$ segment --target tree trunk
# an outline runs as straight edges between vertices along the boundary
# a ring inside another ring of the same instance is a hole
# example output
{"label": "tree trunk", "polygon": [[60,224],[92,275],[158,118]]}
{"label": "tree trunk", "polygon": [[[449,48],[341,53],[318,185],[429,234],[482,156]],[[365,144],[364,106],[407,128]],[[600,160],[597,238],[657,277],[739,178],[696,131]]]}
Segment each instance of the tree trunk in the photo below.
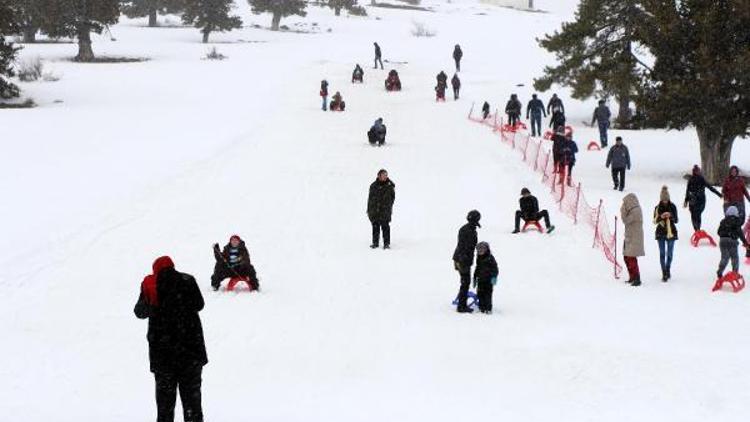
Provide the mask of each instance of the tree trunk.
{"label": "tree trunk", "polygon": [[336,7],[335,8],[335,16],[340,16],[341,14],[341,8],[342,7],[338,6]]}
{"label": "tree trunk", "polygon": [[534,0],[528,0],[528,8],[530,9],[534,9]]}
{"label": "tree trunk", "polygon": [[148,19],[148,26],[151,27],[157,27],[158,25],[157,16],[157,11],[155,7],[153,7],[149,10]]}
{"label": "tree trunk", "polygon": [[628,95],[622,95],[617,98],[619,110],[618,111],[618,115],[616,119],[616,127],[621,128],[628,128],[630,122],[632,118],[632,111],[630,108],[631,97]]}
{"label": "tree trunk", "polygon": [[209,42],[209,36],[211,31],[207,29],[205,29],[202,31],[203,35],[202,41],[204,44]]}
{"label": "tree trunk", "polygon": [[280,26],[281,17],[283,17],[278,13],[274,13],[272,19],[272,25],[271,29],[274,31],[278,31]]}
{"label": "tree trunk", "polygon": [[23,28],[23,42],[26,43],[34,43],[36,42],[36,38],[37,28],[33,26],[30,25]]}
{"label": "tree trunk", "polygon": [[92,43],[90,33],[90,29],[89,25],[82,24],[78,29],[78,34],[77,34],[79,50],[75,60],[81,62],[89,62],[93,61],[95,57],[92,48]]}
{"label": "tree trunk", "polygon": [[731,158],[732,146],[736,136],[725,135],[722,130],[710,127],[706,128],[700,126],[696,127],[700,145],[700,150],[703,174],[706,179],[713,185],[720,185],[728,174],[731,163]]}

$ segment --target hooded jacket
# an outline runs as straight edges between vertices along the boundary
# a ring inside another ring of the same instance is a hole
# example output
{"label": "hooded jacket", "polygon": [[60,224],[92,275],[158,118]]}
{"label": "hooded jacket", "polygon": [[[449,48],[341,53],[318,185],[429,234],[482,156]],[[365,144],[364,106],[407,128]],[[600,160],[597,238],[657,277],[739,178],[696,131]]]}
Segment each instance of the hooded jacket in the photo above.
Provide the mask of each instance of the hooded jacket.
{"label": "hooded jacket", "polygon": [[370,185],[367,206],[367,213],[371,222],[391,222],[393,205],[395,201],[395,184],[392,180],[388,179],[383,182],[376,180]]}
{"label": "hooded jacket", "polygon": [[622,221],[625,227],[624,243],[623,250],[623,256],[630,257],[636,257],[645,256],[643,221],[643,214],[638,200],[635,194],[629,193],[624,197],[620,211]]}

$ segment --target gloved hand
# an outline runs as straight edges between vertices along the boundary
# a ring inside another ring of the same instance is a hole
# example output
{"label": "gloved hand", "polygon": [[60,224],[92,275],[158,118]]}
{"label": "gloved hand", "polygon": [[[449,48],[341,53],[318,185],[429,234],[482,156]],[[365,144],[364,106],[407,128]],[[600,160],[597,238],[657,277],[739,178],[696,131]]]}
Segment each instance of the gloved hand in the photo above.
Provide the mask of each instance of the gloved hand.
{"label": "gloved hand", "polygon": [[491,283],[494,287],[497,283],[497,277],[493,277],[491,280]]}
{"label": "gloved hand", "polygon": [[214,243],[213,247],[215,250],[219,250],[220,249],[220,245],[218,243]]}

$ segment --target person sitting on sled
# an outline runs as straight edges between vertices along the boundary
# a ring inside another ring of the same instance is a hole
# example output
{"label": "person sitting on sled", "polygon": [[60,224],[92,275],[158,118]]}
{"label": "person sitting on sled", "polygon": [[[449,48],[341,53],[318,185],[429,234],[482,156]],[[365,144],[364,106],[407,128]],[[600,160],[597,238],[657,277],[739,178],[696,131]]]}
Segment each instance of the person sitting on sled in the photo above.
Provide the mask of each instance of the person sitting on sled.
{"label": "person sitting on sled", "polygon": [[447,88],[447,76],[443,70],[436,76],[437,84],[435,88],[437,100],[445,100],[445,92]]}
{"label": "person sitting on sled", "polygon": [[333,111],[344,111],[346,105],[341,94],[337,91],[332,98],[332,100],[329,105],[330,110]]}
{"label": "person sitting on sled", "polygon": [[398,74],[396,70],[390,70],[387,78],[385,82],[385,87],[387,91],[401,91],[401,82]]}
{"label": "person sitting on sled", "polygon": [[527,188],[523,188],[521,192],[521,197],[519,201],[520,210],[516,211],[515,220],[515,227],[513,233],[515,234],[520,232],[520,222],[522,218],[525,222],[533,221],[537,222],[543,218],[548,233],[551,233],[555,228],[555,226],[551,225],[548,210],[539,210],[539,207],[537,198],[533,196]]}
{"label": "person sitting on sled", "polygon": [[247,277],[253,290],[259,290],[259,284],[254,266],[251,263],[249,253],[244,241],[237,235],[232,235],[229,242],[221,251],[218,243],[214,244],[213,249],[216,260],[214,272],[211,278],[211,285],[214,290],[218,290],[223,279],[234,277]]}
{"label": "person sitting on sled", "polygon": [[363,78],[364,74],[363,70],[360,66],[359,64],[356,64],[355,68],[352,74],[352,83],[358,82],[359,83],[363,83]]}
{"label": "person sitting on sled", "polygon": [[374,146],[382,146],[385,142],[387,130],[386,126],[383,122],[383,118],[381,117],[376,120],[373,125],[370,129],[367,134],[369,143]]}
{"label": "person sitting on sled", "polygon": [[741,240],[745,248],[750,248],[742,229],[742,223],[738,207],[731,206],[726,209],[725,217],[720,223],[718,234],[720,238],[719,244],[721,257],[717,273],[717,276],[720,280],[724,275],[724,270],[731,259],[732,271],[736,273],[739,271],[739,267],[738,240]]}

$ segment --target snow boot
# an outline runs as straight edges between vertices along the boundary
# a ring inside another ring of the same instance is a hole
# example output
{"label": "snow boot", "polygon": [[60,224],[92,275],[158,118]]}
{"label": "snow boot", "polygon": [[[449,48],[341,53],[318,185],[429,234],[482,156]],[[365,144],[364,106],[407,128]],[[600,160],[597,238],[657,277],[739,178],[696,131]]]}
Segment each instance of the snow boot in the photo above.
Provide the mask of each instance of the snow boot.
{"label": "snow boot", "polygon": [[632,287],[633,286],[639,286],[641,285],[641,281],[639,277],[637,278],[636,278],[630,283]]}
{"label": "snow boot", "polygon": [[552,225],[551,226],[547,228],[547,234],[548,234],[552,233],[555,229],[555,227],[556,226]]}
{"label": "snow boot", "polygon": [[521,231],[517,228],[515,228],[512,232],[512,234],[517,234]]}
{"label": "snow boot", "polygon": [[385,250],[390,249],[390,245],[389,244],[385,244],[383,248]]}
{"label": "snow boot", "polygon": [[473,311],[473,309],[467,306],[463,307],[459,306],[457,309],[457,312],[460,313],[472,313]]}
{"label": "snow boot", "polygon": [[372,249],[376,249],[380,246],[377,244],[371,244],[370,247]]}

